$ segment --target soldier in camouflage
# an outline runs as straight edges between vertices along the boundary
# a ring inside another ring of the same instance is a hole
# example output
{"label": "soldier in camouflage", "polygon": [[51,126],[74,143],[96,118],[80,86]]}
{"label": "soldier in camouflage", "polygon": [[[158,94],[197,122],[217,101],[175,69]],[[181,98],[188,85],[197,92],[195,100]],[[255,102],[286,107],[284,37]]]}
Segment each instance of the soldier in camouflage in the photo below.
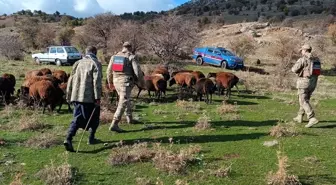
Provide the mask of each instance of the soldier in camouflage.
{"label": "soldier in camouflage", "polygon": [[136,56],[132,52],[132,45],[128,42],[124,42],[122,51],[111,57],[111,59],[107,69],[107,79],[110,86],[113,83],[119,96],[119,100],[117,109],[114,115],[114,117],[110,127],[110,131],[114,131],[118,133],[125,132],[125,131],[119,128],[118,124],[120,121],[123,113],[125,112],[127,122],[131,124],[137,122],[132,118],[131,101],[131,92],[136,82],[140,86],[144,87],[144,78],[139,64]]}
{"label": "soldier in camouflage", "polygon": [[[72,144],[72,140],[76,133],[79,128],[85,129],[88,123],[87,129],[90,129],[90,133],[89,140],[88,144],[93,144],[96,142],[95,135],[97,129],[99,125],[100,109],[100,102],[102,91],[102,67],[96,56],[97,52],[97,48],[91,46],[86,49],[86,56],[74,64],[72,72],[68,82],[67,91],[67,101],[72,103],[74,106],[74,111],[73,120],[71,123],[64,145],[67,151],[74,152]],[[91,119],[89,123],[88,122],[91,116]]]}
{"label": "soldier in camouflage", "polygon": [[309,123],[305,127],[309,128],[318,123],[318,120],[315,118],[315,114],[310,102],[311,97],[317,85],[318,77],[320,74],[321,67],[320,62],[318,58],[312,55],[311,50],[312,52],[312,47],[306,43],[301,49],[302,56],[295,64],[292,68],[292,72],[296,73],[298,75],[297,86],[298,92],[298,96],[300,108],[297,116],[293,120],[299,123],[302,123],[304,114],[306,113]]}

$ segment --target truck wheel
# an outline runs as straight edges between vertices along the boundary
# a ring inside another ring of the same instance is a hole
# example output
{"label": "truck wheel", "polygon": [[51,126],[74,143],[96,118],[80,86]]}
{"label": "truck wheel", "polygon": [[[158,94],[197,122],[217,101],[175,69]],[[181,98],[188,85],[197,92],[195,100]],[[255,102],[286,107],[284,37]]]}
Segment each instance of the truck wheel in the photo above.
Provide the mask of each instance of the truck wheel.
{"label": "truck wheel", "polygon": [[35,57],[34,60],[36,64],[41,64],[41,62],[39,58],[37,57]]}
{"label": "truck wheel", "polygon": [[222,69],[227,69],[227,62],[226,61],[222,61],[221,66]]}
{"label": "truck wheel", "polygon": [[203,65],[203,61],[202,57],[198,57],[196,60],[196,64],[199,65]]}
{"label": "truck wheel", "polygon": [[62,66],[62,63],[60,59],[56,59],[55,63],[56,63],[57,66]]}

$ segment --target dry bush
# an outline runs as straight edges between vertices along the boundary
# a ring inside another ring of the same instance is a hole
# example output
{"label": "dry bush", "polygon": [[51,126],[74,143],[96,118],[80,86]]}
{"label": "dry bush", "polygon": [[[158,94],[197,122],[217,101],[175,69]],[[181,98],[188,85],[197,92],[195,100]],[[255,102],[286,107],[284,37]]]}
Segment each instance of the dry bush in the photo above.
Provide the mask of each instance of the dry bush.
{"label": "dry bush", "polygon": [[20,34],[21,40],[23,41],[25,48],[30,48],[37,49],[38,45],[37,44],[37,36],[39,32],[41,25],[38,19],[36,18],[32,18],[28,17],[19,22],[17,26]]}
{"label": "dry bush", "polygon": [[23,115],[22,115],[19,121],[18,125],[15,125],[15,130],[22,131],[35,131],[43,129],[44,129],[48,126],[46,124],[42,123],[38,116],[33,114],[34,115],[29,115],[25,114]]}
{"label": "dry bush", "polygon": [[39,30],[39,32],[36,39],[36,45],[37,43],[38,47],[43,48],[53,45],[55,42],[54,40],[56,36],[56,31],[52,29],[52,27],[47,25],[43,25]]}
{"label": "dry bush", "polygon": [[281,22],[281,27],[293,27],[294,20],[291,18],[288,18],[284,19],[282,23]]}
{"label": "dry bush", "polygon": [[83,52],[85,51],[86,47],[90,45],[90,41],[93,40],[90,35],[85,35],[82,33],[76,33],[72,38],[71,43],[77,48]]}
{"label": "dry bush", "polygon": [[315,164],[320,162],[320,158],[319,160],[316,156],[309,156],[311,157],[306,157],[305,156],[304,161],[310,163]]}
{"label": "dry bush", "polygon": [[210,117],[205,114],[202,115],[202,116],[198,118],[198,121],[197,121],[195,126],[193,127],[197,130],[206,130],[211,128],[211,121]]}
{"label": "dry bush", "polygon": [[167,172],[170,174],[182,174],[186,172],[188,164],[192,163],[196,160],[196,156],[200,151],[200,147],[198,146],[192,146],[186,149],[182,149],[178,152],[174,152],[166,149],[162,147],[158,146],[158,148],[154,158],[153,159],[156,168],[160,170]]}
{"label": "dry bush", "polygon": [[238,113],[238,109],[237,105],[227,104],[229,103],[224,102],[217,108],[217,112],[221,115],[225,115],[229,113]]}
{"label": "dry bush", "polygon": [[331,24],[330,26],[329,24],[328,30],[328,34],[330,37],[330,38],[334,45],[336,45],[336,24]]}
{"label": "dry bush", "polygon": [[56,39],[58,43],[58,44],[63,45],[71,45],[71,41],[74,35],[75,35],[75,30],[74,32],[73,28],[69,27],[66,27],[59,31],[56,38]]}
{"label": "dry bush", "polygon": [[299,181],[297,176],[292,175],[288,175],[287,170],[288,164],[287,166],[288,158],[288,157],[283,155],[282,153],[278,152],[278,166],[279,168],[277,172],[276,173],[270,172],[267,177],[267,184],[270,185],[301,185],[301,183]]}
{"label": "dry bush", "polygon": [[159,19],[154,20],[146,25],[146,31],[148,39],[147,40],[148,46],[154,53],[156,55],[164,61],[167,62],[173,61],[177,59],[183,59],[186,57],[185,54],[190,52],[197,42],[197,32],[196,25],[185,19],[181,17],[175,16],[169,15],[171,16],[165,16]]}
{"label": "dry bush", "polygon": [[67,162],[61,165],[55,165],[52,161],[50,165],[46,165],[44,169],[40,170],[36,175],[38,177],[46,184],[49,185],[69,185],[73,184],[74,181],[75,171],[70,164],[67,163]]}
{"label": "dry bush", "polygon": [[178,179],[178,180],[175,181],[175,185],[189,185],[189,183],[187,181]]}
{"label": "dry bush", "polygon": [[146,39],[146,33],[144,27],[144,26],[139,23],[131,21],[127,21],[127,22],[122,23],[117,29],[113,35],[113,40],[115,41],[111,43],[109,43],[113,45],[108,47],[114,51],[118,51],[122,48],[122,44],[127,41],[131,42],[132,46],[133,52],[140,51],[144,52],[146,49],[147,40]]}
{"label": "dry bush", "polygon": [[223,167],[216,170],[211,170],[211,174],[217,177],[221,178],[228,177],[231,171],[231,166],[233,165],[228,166],[230,167]]}
{"label": "dry bush", "polygon": [[318,50],[322,55],[324,54],[326,50],[328,45],[326,39],[324,37],[320,37],[316,39],[314,44]]}
{"label": "dry bush", "polygon": [[295,124],[293,123],[281,124],[283,123],[278,123],[276,126],[272,127],[270,131],[270,135],[277,138],[284,137],[290,137],[297,136],[299,133]]}
{"label": "dry bush", "polygon": [[154,183],[151,179],[143,178],[136,178],[136,184],[139,185],[155,185],[155,181]]}
{"label": "dry bush", "polygon": [[10,60],[23,60],[24,56],[23,49],[23,45],[19,37],[17,36],[13,36],[7,35],[5,36],[1,36],[0,39],[0,56],[2,56]]}
{"label": "dry bush", "polygon": [[25,142],[25,146],[28,147],[38,149],[45,149],[62,144],[62,141],[55,135],[57,134],[49,133],[43,133],[45,134],[37,135],[31,138]]}
{"label": "dry bush", "polygon": [[292,85],[293,85],[290,80],[287,79],[290,78],[291,70],[290,70],[294,63],[297,58],[298,60],[298,53],[295,51],[298,51],[299,46],[300,42],[294,38],[289,37],[285,36],[279,36],[277,41],[275,45],[272,49],[272,52],[275,58],[278,60],[276,69],[274,72],[276,76],[276,81],[275,86],[276,84],[279,88],[286,89],[291,89]]}
{"label": "dry bush", "polygon": [[112,122],[114,117],[114,115],[112,111],[104,107],[101,108],[100,117],[100,123],[103,124],[107,124]]}
{"label": "dry bush", "polygon": [[200,104],[196,104],[192,101],[178,100],[176,102],[176,106],[181,109],[185,111],[192,112],[190,111],[194,112],[198,112],[202,109],[201,108]]}
{"label": "dry bush", "polygon": [[9,184],[12,185],[24,185],[22,182],[21,177],[22,179],[23,174],[21,173],[19,173],[15,175],[14,180]]}
{"label": "dry bush", "polygon": [[108,159],[108,163],[113,166],[120,165],[124,165],[132,163],[140,162],[144,162],[150,160],[155,154],[154,150],[150,148],[149,148],[147,143],[138,143],[140,144],[135,144],[132,146],[123,146],[113,149]]}
{"label": "dry bush", "polygon": [[250,55],[254,54],[256,49],[253,38],[247,37],[248,36],[243,36],[241,37],[240,37],[230,41],[230,49],[234,52],[240,57],[244,59],[246,59],[247,56]]}
{"label": "dry bush", "polygon": [[167,114],[168,112],[164,110],[160,109],[155,109],[153,112],[153,114],[160,115]]}

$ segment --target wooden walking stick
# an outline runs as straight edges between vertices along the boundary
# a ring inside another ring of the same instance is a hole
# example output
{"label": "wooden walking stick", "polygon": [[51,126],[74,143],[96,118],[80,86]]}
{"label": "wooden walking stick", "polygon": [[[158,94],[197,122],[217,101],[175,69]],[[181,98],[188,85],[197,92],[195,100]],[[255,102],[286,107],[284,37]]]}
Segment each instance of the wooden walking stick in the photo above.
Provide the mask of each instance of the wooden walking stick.
{"label": "wooden walking stick", "polygon": [[84,130],[78,145],[77,148],[76,153],[78,153],[80,146],[82,140],[86,130],[87,130],[88,126],[90,122],[97,107],[96,105],[94,109],[95,110],[93,110],[89,119]]}

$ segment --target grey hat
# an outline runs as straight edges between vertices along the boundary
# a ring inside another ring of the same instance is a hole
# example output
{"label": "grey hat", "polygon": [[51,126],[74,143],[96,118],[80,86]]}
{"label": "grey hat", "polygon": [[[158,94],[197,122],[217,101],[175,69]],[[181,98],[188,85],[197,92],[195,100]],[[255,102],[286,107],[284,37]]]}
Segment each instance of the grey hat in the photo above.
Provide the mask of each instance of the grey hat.
{"label": "grey hat", "polygon": [[129,42],[124,42],[123,47],[132,47],[131,43]]}

